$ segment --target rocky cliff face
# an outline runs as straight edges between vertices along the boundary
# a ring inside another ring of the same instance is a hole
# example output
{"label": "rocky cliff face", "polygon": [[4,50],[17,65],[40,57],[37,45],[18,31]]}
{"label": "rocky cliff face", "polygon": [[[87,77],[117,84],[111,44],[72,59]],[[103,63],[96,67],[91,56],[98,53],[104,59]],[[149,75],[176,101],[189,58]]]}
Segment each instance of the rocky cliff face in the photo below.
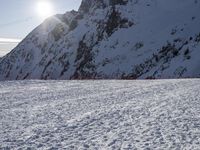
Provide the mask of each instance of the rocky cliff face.
{"label": "rocky cliff face", "polygon": [[104,78],[127,79],[150,78],[169,78],[192,77],[200,77],[200,15],[200,0],[129,0],[83,0],[81,5],[78,11],[72,11],[62,15],[57,15],[48,19],[33,31],[14,49],[0,60],[0,80],[41,79],[94,79]]}

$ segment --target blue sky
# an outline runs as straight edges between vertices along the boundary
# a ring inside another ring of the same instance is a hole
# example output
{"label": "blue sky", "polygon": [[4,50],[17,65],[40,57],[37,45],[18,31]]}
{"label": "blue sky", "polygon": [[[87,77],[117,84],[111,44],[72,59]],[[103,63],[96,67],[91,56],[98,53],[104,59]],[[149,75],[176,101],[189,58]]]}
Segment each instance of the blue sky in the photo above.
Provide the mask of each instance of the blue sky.
{"label": "blue sky", "polygon": [[64,13],[73,9],[77,10],[80,5],[81,1],[82,0],[0,0],[0,56],[4,55],[14,47],[16,46],[18,42],[22,39],[37,26],[45,19],[41,17],[40,17],[37,12],[36,13],[38,3],[42,1],[48,1],[52,6],[54,13]]}

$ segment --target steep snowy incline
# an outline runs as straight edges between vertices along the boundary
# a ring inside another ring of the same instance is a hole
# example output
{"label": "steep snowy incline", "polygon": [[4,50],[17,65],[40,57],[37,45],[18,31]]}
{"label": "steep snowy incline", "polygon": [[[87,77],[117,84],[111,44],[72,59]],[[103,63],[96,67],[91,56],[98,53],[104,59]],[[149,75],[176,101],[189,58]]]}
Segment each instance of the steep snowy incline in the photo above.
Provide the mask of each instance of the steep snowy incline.
{"label": "steep snowy incline", "polygon": [[132,79],[143,78],[169,78],[192,77],[200,77],[200,56],[200,27],[200,0],[107,0],[83,0],[81,5],[78,11],[72,11],[62,15],[58,15],[48,19],[31,33],[9,54],[4,57],[0,62],[0,80],[40,79],[80,79],[103,78],[113,78],[117,79],[126,78]]}
{"label": "steep snowy incline", "polygon": [[200,141],[200,80],[196,79],[186,80],[167,80],[145,81],[50,81],[28,81],[0,82],[0,149],[64,149],[68,150],[73,149],[104,149],[108,150],[125,149],[190,149],[199,149]]}

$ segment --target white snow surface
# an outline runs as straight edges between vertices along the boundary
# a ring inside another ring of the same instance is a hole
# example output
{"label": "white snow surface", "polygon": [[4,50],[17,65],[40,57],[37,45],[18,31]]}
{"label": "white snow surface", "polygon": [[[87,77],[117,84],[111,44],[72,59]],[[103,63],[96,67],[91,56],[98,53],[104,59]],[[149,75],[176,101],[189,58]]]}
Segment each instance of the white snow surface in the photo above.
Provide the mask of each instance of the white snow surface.
{"label": "white snow surface", "polygon": [[[0,80],[42,79],[70,79],[113,78],[117,79],[126,78],[170,78],[193,77],[200,77],[200,50],[200,0],[100,0],[83,0],[80,8],[77,12],[75,11],[68,12],[63,15],[59,15],[49,18],[32,32],[10,53],[0,60]],[[113,5],[108,3],[116,3]]]}
{"label": "white snow surface", "polygon": [[125,150],[140,149],[148,150],[153,149],[177,149],[175,150],[190,149],[194,150],[200,149],[200,79],[186,79],[182,80],[126,81],[109,80],[95,81],[22,81],[0,82],[0,149],[58,149],[76,150],[77,149],[89,149],[93,150],[98,149],[112,150],[121,149]]}

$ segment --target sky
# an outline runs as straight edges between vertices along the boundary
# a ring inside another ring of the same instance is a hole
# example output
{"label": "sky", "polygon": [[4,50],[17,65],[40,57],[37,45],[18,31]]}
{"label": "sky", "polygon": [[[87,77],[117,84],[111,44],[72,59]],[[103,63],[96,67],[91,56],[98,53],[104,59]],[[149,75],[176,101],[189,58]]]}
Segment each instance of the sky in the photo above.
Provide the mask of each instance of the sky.
{"label": "sky", "polygon": [[43,22],[45,18],[54,14],[61,14],[71,10],[76,10],[80,7],[81,0],[0,0],[0,58],[11,50],[29,33],[36,27],[41,23]]}

